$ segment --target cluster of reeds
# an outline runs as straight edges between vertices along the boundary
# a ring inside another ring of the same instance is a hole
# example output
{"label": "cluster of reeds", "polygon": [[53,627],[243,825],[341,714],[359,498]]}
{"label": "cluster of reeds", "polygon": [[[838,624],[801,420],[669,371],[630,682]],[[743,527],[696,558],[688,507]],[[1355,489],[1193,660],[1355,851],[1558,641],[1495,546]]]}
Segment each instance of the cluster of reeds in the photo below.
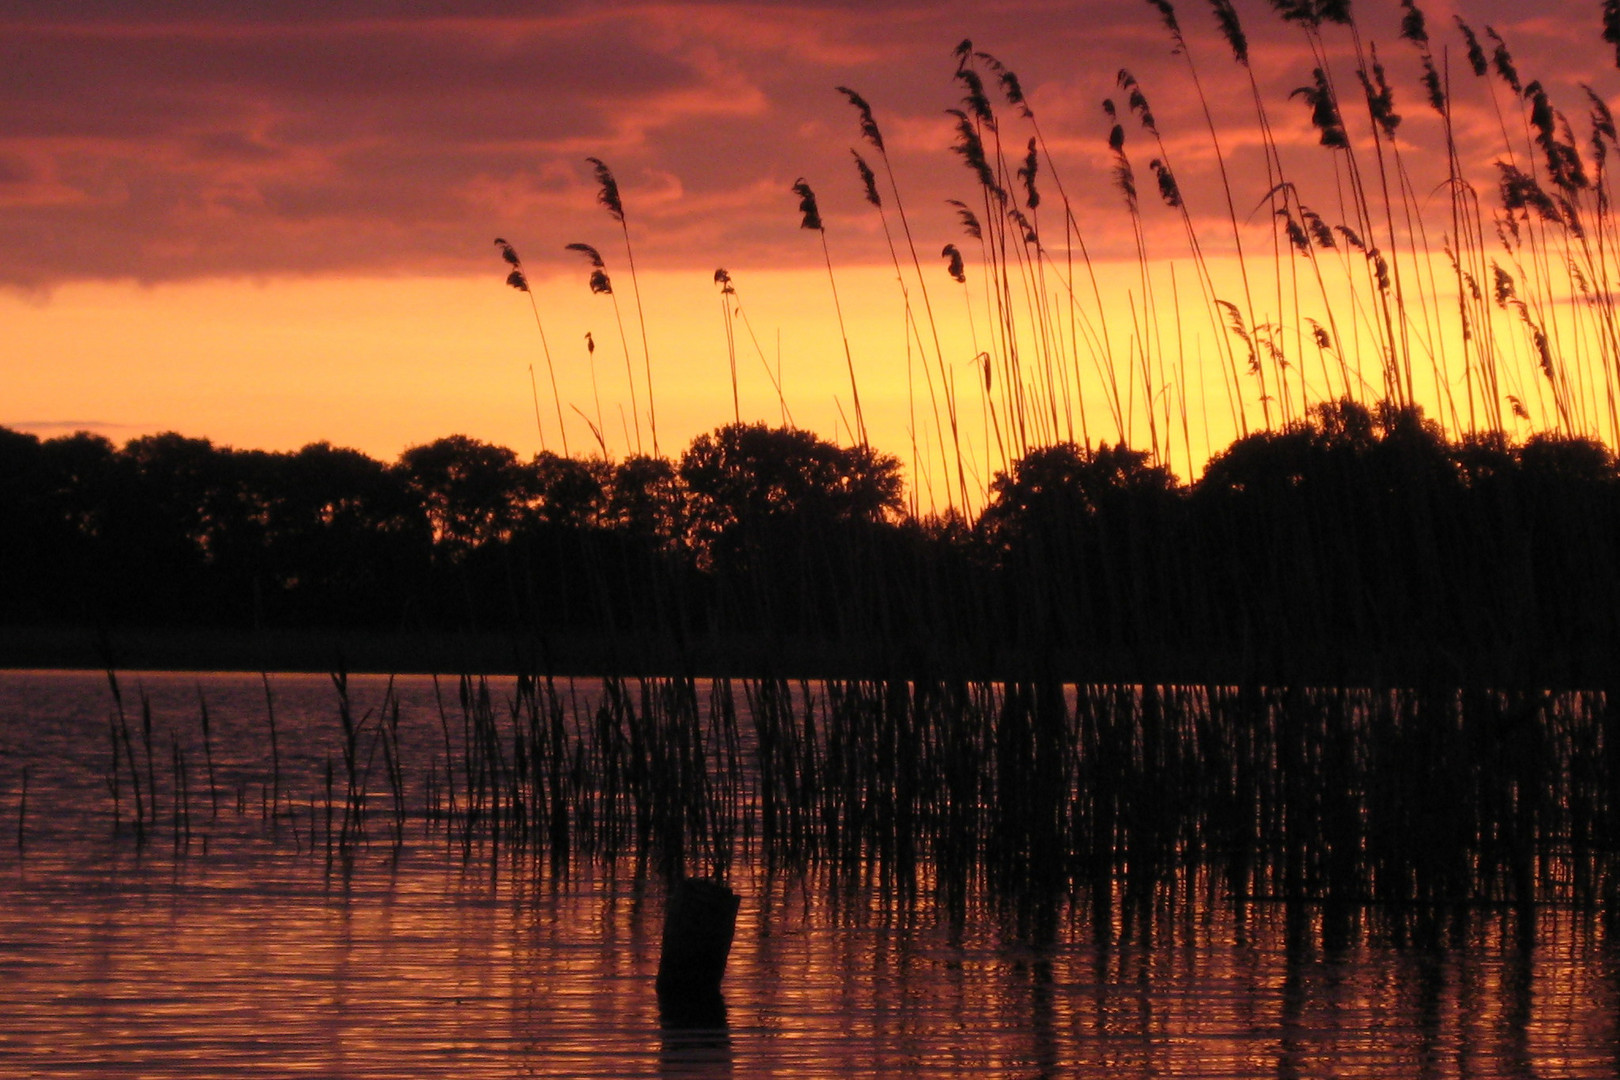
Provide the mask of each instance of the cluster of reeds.
{"label": "cluster of reeds", "polygon": [[[317,794],[310,795],[307,821],[290,800],[265,827],[331,859],[372,848],[399,850],[412,819],[469,859],[514,859],[540,873],[567,875],[578,863],[631,861],[664,875],[728,874],[738,860],[880,888],[889,896],[960,908],[971,898],[1067,897],[1088,903],[1101,933],[1147,933],[1156,906],[1196,889],[1240,906],[1257,902],[1324,903],[1346,910],[1557,903],[1613,911],[1620,902],[1620,711],[1611,694],[1466,690],[1077,685],[1046,679],[997,684],[956,679],[831,681],[715,680],[705,689],[692,678],[609,678],[588,683],[525,675],[501,695],[485,680],[461,678],[452,707],[438,700],[443,753],[412,763],[401,759],[399,700],[390,683],[380,707],[355,719],[342,675],[334,678],[344,787],[334,806],[332,754],[325,756],[324,843]],[[177,849],[190,838],[185,757],[175,740],[171,812]],[[152,771],[131,783],[146,799],[134,825],[138,844],[157,828]],[[366,823],[380,813],[389,827],[375,836]],[[143,775],[127,751],[114,759]]]}
{"label": "cluster of reeds", "polygon": [[[1545,446],[1509,453],[1518,422],[1620,444],[1620,330],[1610,293],[1620,239],[1605,162],[1617,139],[1606,105],[1592,93],[1584,145],[1539,82],[1522,83],[1502,36],[1457,22],[1478,92],[1502,119],[1496,208],[1461,155],[1441,43],[1410,0],[1399,20],[1444,140],[1438,223],[1385,67],[1343,3],[1275,3],[1302,35],[1313,65],[1299,90],[1333,182],[1284,154],[1233,4],[1211,3],[1255,113],[1264,178],[1230,170],[1191,38],[1169,0],[1153,0],[1198,100],[1212,144],[1225,229],[1203,227],[1141,80],[1121,70],[1102,141],[1129,226],[1129,304],[1104,299],[1101,268],[1023,83],[1001,60],[965,41],[956,54],[955,147],[976,189],[955,205],[970,250],[941,249],[973,328],[973,386],[959,386],[873,105],[845,86],[867,153],[853,156],[866,201],[879,214],[907,325],[913,475],[933,505],[979,515],[994,567],[982,580],[867,528],[895,508],[890,493],[812,533],[769,482],[690,499],[683,528],[648,528],[640,546],[547,561],[489,543],[504,583],[519,568],[537,624],[583,582],[614,649],[663,634],[675,669],[690,671],[696,633],[753,635],[749,679],[633,676],[622,669],[595,683],[526,674],[508,695],[469,677],[440,705],[434,752],[408,761],[397,694],[358,716],[339,673],[334,744],[304,811],[282,773],[273,699],[265,682],[271,760],[260,817],[328,858],[403,843],[414,817],[468,857],[520,857],[560,874],[580,860],[635,859],[666,874],[725,874],[738,858],[886,885],[902,896],[1085,896],[1100,927],[1145,933],[1155,903],[1198,884],[1243,905],[1257,900],[1391,906],[1620,902],[1620,698],[1613,689],[1534,690],[1553,663],[1482,671],[1507,652],[1610,641],[1612,618],[1563,599],[1613,576],[1596,509],[1537,502],[1560,488],[1506,482]],[[138,844],[157,830],[165,797],[177,846],[192,831],[187,747],[171,734],[169,787],[161,793],[149,702],[132,723],[114,677],[108,788],[119,824],[127,782]],[[1194,467],[1193,418],[1208,414],[1188,310],[1202,322],[1237,444],[1213,463],[1193,499],[1177,496],[1170,466]],[[869,650],[875,677],[762,677],[793,633]],[[759,473],[795,443],[739,424],[694,443],[692,477],[733,453]],[[1179,646],[1217,652],[1201,684],[1144,676]],[[815,193],[804,179],[792,187],[836,291],[832,251]],[[630,337],[618,317],[630,402],[624,445],[641,450],[642,412]],[[868,441],[854,349],[843,331],[852,442]],[[719,271],[736,420],[737,287]],[[1113,683],[1071,681],[1110,648],[1134,663]],[[1568,442],[1567,478],[1613,469],[1591,444]],[[1491,637],[1445,686],[1431,651],[1476,644]],[[616,180],[593,158],[602,206],[626,226]],[[659,451],[644,319],[641,379],[654,458]],[[1312,654],[1358,649],[1355,688]],[[1185,252],[1165,253],[1146,190],[1157,195]],[[591,290],[615,296],[599,249],[570,245],[591,262]],[[656,559],[681,535],[702,558],[672,571]],[[219,813],[208,712],[199,704],[212,814]],[[1246,232],[1240,208],[1257,200],[1267,213],[1264,242]],[[1446,454],[1416,408],[1421,403],[1458,437]],[[517,252],[499,240],[514,288],[529,289]],[[1524,639],[1565,610],[1591,620]],[[713,594],[686,589],[688,569],[717,576]],[[608,443],[599,400],[590,427],[604,456]],[[1584,687],[1604,667],[1569,663]],[[1570,542],[1544,549],[1554,519]],[[1193,271],[1186,304],[1176,266]]]}
{"label": "cluster of reeds", "polygon": [[[1223,439],[1301,422],[1315,405],[1342,400],[1427,410],[1456,438],[1544,431],[1620,444],[1620,330],[1612,294],[1620,239],[1608,159],[1616,144],[1614,117],[1602,94],[1582,85],[1584,119],[1562,112],[1546,82],[1522,77],[1503,34],[1456,17],[1444,28],[1431,26],[1415,0],[1358,16],[1349,3],[1272,0],[1273,15],[1301,40],[1307,60],[1284,102],[1255,75],[1245,17],[1230,0],[1211,0],[1200,28],[1168,0],[1150,0],[1177,65],[1153,88],[1122,66],[1104,108],[1094,164],[1057,152],[1023,80],[1000,58],[965,39],[955,51],[952,154],[968,167],[966,192],[952,200],[963,235],[920,239],[873,103],[851,86],[836,89],[854,110],[861,149],[851,149],[860,194],[876,215],[894,273],[904,334],[913,508],[970,514],[985,504],[993,479],[1042,446],[1129,444],[1190,478]],[[843,318],[827,224],[809,179],[792,184],[804,228],[817,232],[840,328],[850,401],[843,425],[853,442],[868,442],[857,353]],[[1155,90],[1189,102],[1210,148],[1208,175],[1183,172],[1149,93]],[[742,420],[736,379],[740,306],[731,272],[718,270],[735,420]],[[1094,209],[1097,183],[1120,201],[1126,226],[1101,237]],[[946,277],[961,285],[968,342],[934,301]],[[640,411],[628,340],[620,321],[631,407],[625,443],[640,452]],[[625,226],[617,180],[593,157],[601,204]],[[1216,117],[1212,97],[1247,102],[1252,131]],[[592,262],[591,290],[611,293],[599,252],[576,243]],[[1494,145],[1458,117],[1492,115],[1501,137]],[[646,322],[640,319],[649,424],[654,420]],[[1319,150],[1284,133],[1307,118]],[[787,396],[754,340],[787,423]],[[1205,52],[1223,44],[1233,66],[1220,73]],[[946,265],[924,267],[918,244],[939,248]],[[497,240],[513,266],[512,283],[528,288],[509,245]],[[1225,148],[1240,140],[1260,151],[1237,160]],[[599,406],[592,427],[604,455],[608,448]],[[1377,19],[1392,40],[1379,52]],[[1434,117],[1402,120],[1413,107]],[[1416,70],[1407,86],[1396,68]]]}
{"label": "cluster of reeds", "polygon": [[[125,822],[125,780],[132,807],[129,825],[138,846],[144,846],[159,829],[165,802],[175,851],[191,849],[196,818],[201,817],[206,851],[207,828],[219,820],[221,810],[220,787],[215,768],[215,742],[209,705],[200,685],[197,689],[197,722],[193,731],[168,726],[169,760],[167,770],[160,769],[161,753],[154,748],[154,712],[151,699],[143,686],[138,694],[139,726],[132,724],[119,677],[110,667],[106,673],[112,705],[108,715],[109,758],[103,780],[109,798],[114,834],[121,832]],[[263,676],[270,767],[259,788],[259,818],[272,832],[297,816],[292,798],[282,792],[283,772],[274,701],[268,678]],[[207,787],[205,808],[193,797],[192,782],[196,749],[193,738],[199,739]],[[235,788],[235,812],[239,818],[249,812],[250,788],[244,781]]]}

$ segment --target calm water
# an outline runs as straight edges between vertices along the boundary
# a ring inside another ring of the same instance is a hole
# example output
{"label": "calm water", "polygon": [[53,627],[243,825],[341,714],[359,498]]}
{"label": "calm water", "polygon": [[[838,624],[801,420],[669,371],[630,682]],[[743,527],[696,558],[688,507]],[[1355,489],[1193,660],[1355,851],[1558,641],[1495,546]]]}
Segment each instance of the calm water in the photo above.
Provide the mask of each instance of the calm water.
{"label": "calm water", "polygon": [[[133,842],[128,776],[120,785],[122,829],[115,835],[109,784],[111,695],[103,675],[0,672],[0,1076],[821,1076],[826,1075],[1284,1077],[1614,1077],[1620,1057],[1620,948],[1602,921],[1568,909],[1357,916],[1328,934],[1318,910],[1201,901],[1198,884],[1164,900],[1150,939],[1108,944],[1089,926],[1085,904],[1034,913],[975,908],[953,921],[925,898],[908,907],[873,886],[767,873],[744,859],[731,880],[744,899],[725,987],[728,1009],[723,1029],[664,1030],[653,990],[663,898],[661,881],[630,864],[580,864],[566,877],[479,846],[468,850],[422,819],[428,762],[442,770],[443,740],[431,680],[401,679],[400,751],[412,817],[398,851],[380,824],[355,859],[328,861],[318,827],[323,767],[341,743],[334,691],[326,677],[272,676],[284,800],[295,808],[272,827],[264,818],[273,776],[264,689],[258,676],[125,675],[124,701],[144,771],[139,692],[149,695],[159,825],[142,849]],[[184,752],[193,839],[174,842],[175,751]],[[198,706],[199,685],[209,708],[218,816],[212,817]],[[355,678],[349,688],[359,714],[381,705],[384,680]],[[24,767],[29,788],[21,848],[17,833]]]}

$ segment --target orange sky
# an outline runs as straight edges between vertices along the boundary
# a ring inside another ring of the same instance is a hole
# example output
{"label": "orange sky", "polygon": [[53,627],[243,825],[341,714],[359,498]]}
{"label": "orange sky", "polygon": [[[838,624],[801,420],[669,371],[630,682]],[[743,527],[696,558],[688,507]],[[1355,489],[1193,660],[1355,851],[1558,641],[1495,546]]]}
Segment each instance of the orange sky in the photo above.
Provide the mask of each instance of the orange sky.
{"label": "orange sky", "polygon": [[[801,228],[792,183],[802,176],[817,192],[871,440],[909,462],[916,442],[921,487],[936,488],[951,466],[924,380],[955,383],[965,467],[975,488],[1000,464],[974,353],[995,351],[980,254],[945,199],[981,206],[972,174],[949,148],[962,95],[951,50],[965,36],[1018,72],[1047,144],[1039,227],[1053,277],[1068,265],[1051,168],[1055,161],[1100,280],[1081,309],[1112,325],[1117,364],[1135,370],[1121,394],[1133,443],[1156,442],[1179,473],[1281,404],[1277,387],[1238,377],[1234,405],[1219,373],[1233,341],[1201,302],[1181,218],[1156,200],[1149,158],[1171,160],[1219,295],[1298,344],[1339,303],[1345,350],[1361,339],[1355,297],[1335,284],[1277,308],[1262,156],[1247,82],[1205,3],[1175,8],[1219,129],[1252,278],[1245,303],[1214,154],[1187,68],[1154,8],[1139,1],[922,4],[450,4],[346,4],[172,3],[146,10],[108,2],[0,3],[0,422],[45,436],[85,427],[117,439],[169,429],[233,445],[283,449],[322,438],[390,459],[406,446],[458,431],[528,452],[562,444],[535,320],[521,294],[503,287],[496,235],[521,252],[552,353],[571,451],[592,451],[599,398],[607,451],[624,454],[647,417],[646,362],[665,454],[734,415],[717,266],[729,269],[760,351],[737,320],[740,414],[779,423],[776,369],[794,422],[847,441],[851,390],[818,236]],[[1460,159],[1491,207],[1504,123],[1524,151],[1514,104],[1498,80],[1472,77],[1452,15],[1503,35],[1525,81],[1541,79],[1583,147],[1589,131],[1583,81],[1608,99],[1620,88],[1595,1],[1522,4],[1424,4],[1435,60],[1449,70]],[[1336,222],[1339,182],[1293,89],[1312,80],[1307,38],[1260,3],[1239,2],[1257,82],[1300,197]],[[1405,121],[1399,133],[1434,260],[1448,231],[1442,127],[1421,99],[1415,48],[1399,38],[1400,6],[1363,1],[1354,8],[1363,43],[1376,43]],[[936,355],[903,239],[895,234],[919,327],[908,355],[904,304],[877,213],[863,201],[849,148],[873,159],[837,84],[857,88],[874,106],[914,234],[944,355]],[[1098,360],[1069,340],[1063,313],[1044,332],[1032,313],[1017,325],[1021,362],[1043,349],[1069,355],[1071,390],[1031,407],[1057,418],[1040,436],[1118,438]],[[1157,113],[1163,148],[1126,117],[1151,273],[1143,283],[1107,140],[1104,97],[1126,109],[1119,68],[1132,70]],[[1433,414],[1464,416],[1457,328],[1414,333],[1430,355],[1451,334],[1453,359],[1419,362],[1416,392]],[[644,358],[622,234],[601,206],[587,155],[605,159],[619,181],[639,275],[651,356]],[[1374,160],[1347,32],[1332,26],[1324,40],[1363,168]],[[1540,427],[1559,422],[1522,342],[1504,330],[1504,383]],[[609,298],[591,295],[574,241],[600,248],[621,304],[640,415],[631,416],[626,356]],[[1010,168],[1034,131],[990,84]],[[1309,400],[1335,389],[1333,369],[1307,347],[1294,356]],[[1576,367],[1603,363],[1575,316],[1558,340]],[[968,297],[945,274],[939,248],[951,241],[967,255]],[[1441,273],[1427,292],[1437,310],[1456,299]],[[1608,434],[1597,390],[1586,426]],[[1033,287],[1057,308],[1060,284]],[[594,392],[584,333],[596,341]],[[538,373],[540,433],[528,377]]]}

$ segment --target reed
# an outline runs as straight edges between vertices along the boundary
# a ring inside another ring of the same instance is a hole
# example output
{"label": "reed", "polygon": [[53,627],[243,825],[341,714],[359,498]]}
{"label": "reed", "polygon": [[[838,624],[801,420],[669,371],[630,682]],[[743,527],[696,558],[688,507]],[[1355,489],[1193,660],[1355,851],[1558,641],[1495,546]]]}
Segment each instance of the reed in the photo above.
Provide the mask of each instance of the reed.
{"label": "reed", "polygon": [[270,744],[272,764],[270,814],[273,821],[279,813],[281,786],[281,773],[280,750],[275,713],[274,698],[266,672],[261,672],[261,682],[265,696],[266,714]]}
{"label": "reed", "polygon": [[[481,678],[458,679],[462,739],[418,762],[403,753],[408,725],[450,732],[449,708],[408,719],[391,680],[377,710],[355,721],[344,673],[332,678],[340,717],[337,752],[353,757],[341,824],[337,821],[334,754],[299,753],[312,783],[307,854],[321,852],[321,786],[324,782],[325,860],[349,859],[379,843],[398,853],[407,826],[439,833],[466,858],[564,879],[582,865],[625,865],[666,878],[731,875],[740,862],[823,882],[835,894],[860,888],[907,912],[934,906],[954,918],[973,906],[1077,903],[1102,939],[1148,940],[1165,904],[1311,905],[1398,925],[1413,915],[1483,904],[1528,910],[1551,903],[1612,914],[1620,900],[1617,699],[1605,691],[1276,684],[1074,683],[1042,676],[1002,681],[936,676],[814,680],[612,676],[585,686],[531,673],[499,688]],[[187,750],[171,731],[171,833],[177,857],[192,846]],[[304,827],[278,831],[266,814],[265,836],[304,851]],[[25,770],[18,810],[18,851],[25,849],[30,780]],[[387,771],[387,798],[366,796],[375,758]],[[440,774],[467,794],[451,808],[435,796]],[[389,818],[386,839],[366,826],[374,810]],[[419,781],[423,799],[404,798]]]}
{"label": "reed", "polygon": [[206,768],[208,776],[211,820],[218,818],[218,792],[214,769],[209,709],[199,681],[196,687],[199,712],[199,719],[203,736]]}
{"label": "reed", "polygon": [[[808,182],[794,184],[804,228],[817,230],[840,323],[859,456],[821,456],[794,475],[780,451],[814,438],[742,422],[734,330],[742,313],[730,272],[718,272],[735,423],[697,442],[679,467],[659,460],[645,322],[642,339],[653,460],[543,463],[577,485],[511,495],[512,528],[461,551],[446,576],[459,603],[507,599],[523,673],[510,688],[467,674],[424,721],[433,751],[414,761],[396,688],[361,715],[341,670],[332,676],[339,723],[304,763],[323,760],[326,858],[402,843],[414,815],[464,857],[558,875],[620,862],[671,878],[756,864],[959,912],[974,895],[1013,907],[1069,899],[1084,904],[1100,935],[1135,941],[1153,932],[1155,909],[1195,888],[1226,901],[1398,913],[1463,905],[1567,904],[1612,913],[1620,893],[1620,697],[1613,689],[1614,605],[1589,600],[1620,595],[1613,538],[1620,473],[1599,437],[1620,435],[1611,280],[1618,246],[1603,163],[1615,144],[1612,119],[1594,94],[1587,149],[1536,82],[1522,83],[1498,35],[1492,80],[1481,43],[1460,23],[1473,71],[1522,113],[1515,132],[1504,114],[1497,206],[1488,210],[1454,132],[1445,48],[1408,1],[1401,20],[1443,137],[1441,225],[1424,224],[1423,159],[1396,107],[1398,90],[1344,5],[1280,3],[1309,54],[1297,94],[1332,171],[1332,190],[1314,195],[1272,130],[1232,5],[1212,5],[1254,103],[1263,179],[1229,169],[1198,69],[1186,64],[1209,134],[1234,254],[1259,283],[1223,297],[1184,197],[1184,157],[1129,71],[1118,74],[1105,145],[1131,237],[1129,333],[1111,326],[1074,208],[1016,76],[968,42],[957,54],[954,146],[978,193],[954,204],[976,254],[974,381],[982,384],[983,491],[966,490],[974,455],[883,139],[865,99],[844,88],[884,174],[856,155],[927,379],[947,516],[902,515],[868,435],[824,224]],[[1170,213],[1185,237],[1239,437],[1184,485],[1171,472],[1175,448],[1195,470],[1186,356],[1178,281],[1149,247],[1151,215]],[[158,820],[150,703],[141,696],[145,774],[112,672],[110,794],[116,823],[127,768],[139,845]],[[608,676],[575,681],[548,651],[577,633],[601,634]],[[262,675],[270,721],[265,823],[274,837],[283,781],[271,688]],[[184,747],[171,733],[174,838],[189,836],[190,803]],[[1271,278],[1237,211],[1252,194],[1266,214]],[[746,477],[726,472],[723,452],[760,436]],[[641,413],[629,340],[619,318],[635,440]],[[1115,444],[1095,443],[1086,395],[1111,414]],[[923,473],[930,419],[913,416],[913,471]],[[859,512],[826,509],[866,481],[876,496]],[[941,248],[947,275],[967,288],[967,261],[953,243]],[[1347,54],[1367,111],[1341,107]],[[198,692],[211,801],[217,803],[207,705]],[[608,211],[625,224],[610,173],[596,161]],[[1052,224],[1048,177],[1064,202],[1061,251]],[[796,505],[794,484],[824,465],[831,473]],[[1186,42],[1169,4],[1154,3],[1184,57]],[[983,73],[997,77],[1009,106],[997,115]],[[572,244],[603,277],[596,249]],[[338,820],[336,757],[346,774]]]}
{"label": "reed", "polygon": [[741,321],[756,355],[778,402],[780,425],[791,428],[794,422],[784,389],[780,371],[772,368],[746,311],[743,307],[735,280],[727,270],[722,268],[715,271],[714,282],[721,287],[721,299],[733,376],[734,415],[740,424],[740,405],[737,399],[735,361],[736,339],[734,321]]}
{"label": "reed", "polygon": [[845,324],[824,225],[815,194],[807,182],[801,177],[792,186],[793,194],[798,197],[801,228],[816,231],[820,239],[831,290],[850,382],[855,424],[850,430],[858,443],[864,447],[868,442],[864,414],[860,401],[847,328]]}
{"label": "reed", "polygon": [[[538,307],[520,258],[513,246],[504,239],[497,237],[494,241],[506,263],[512,267],[505,282],[528,297],[535,323],[541,342],[556,411],[559,434],[565,456],[570,454],[563,416],[561,398],[557,388],[555,369]],[[528,365],[538,438],[542,452],[547,448],[540,415],[537,388],[535,388],[533,366]]]}
{"label": "reed", "polygon": [[189,849],[191,841],[191,831],[189,793],[184,758],[177,735],[170,731],[172,778],[171,785],[172,820],[171,826],[174,848],[177,853],[183,848]]}
{"label": "reed", "polygon": [[111,760],[104,781],[112,802],[113,814],[113,835],[117,835],[122,823],[121,782],[119,770],[120,756],[119,728],[115,721],[115,714],[109,712],[109,737]]}
{"label": "reed", "polygon": [[[1565,435],[1620,440],[1620,323],[1611,294],[1617,241],[1606,164],[1613,123],[1602,95],[1589,90],[1591,139],[1583,144],[1541,81],[1522,78],[1500,33],[1454,18],[1461,48],[1443,39],[1414,0],[1393,4],[1392,34],[1412,49],[1419,76],[1414,89],[1440,119],[1438,145],[1424,146],[1398,110],[1405,92],[1348,4],[1275,0],[1272,13],[1301,36],[1306,55],[1291,99],[1302,101],[1328,159],[1314,167],[1279,140],[1236,5],[1212,0],[1209,9],[1252,106],[1259,147],[1257,167],[1227,152],[1233,138],[1211,105],[1227,88],[1197,60],[1202,44],[1169,0],[1149,0],[1180,64],[1182,85],[1166,87],[1193,102],[1210,176],[1194,178],[1169,150],[1182,133],[1162,132],[1135,77],[1120,70],[1121,106],[1108,124],[1111,182],[1123,197],[1137,264],[1123,295],[1110,304],[1079,222],[1072,160],[1059,160],[1016,73],[968,39],[955,49],[955,152],[972,173],[976,196],[957,203],[982,256],[984,296],[969,303],[979,369],[984,463],[974,465],[951,365],[917,247],[923,240],[902,203],[902,163],[892,159],[870,102],[852,87],[838,86],[875,161],[856,156],[867,200],[877,210],[901,294],[906,351],[921,360],[929,408],[922,410],[908,360],[913,515],[982,506],[996,475],[1042,446],[1096,438],[1087,399],[1106,401],[1115,435],[1167,462],[1177,433],[1178,468],[1191,478],[1202,467],[1190,416],[1206,398],[1205,363],[1218,362],[1231,428],[1280,430],[1339,398],[1409,410],[1420,402],[1457,437],[1484,431],[1522,437],[1525,422]],[[1492,165],[1468,161],[1453,120],[1452,51],[1483,81],[1503,135],[1496,208],[1483,195]],[[1146,246],[1155,209],[1135,191],[1143,162],[1130,160],[1120,119],[1134,115],[1154,147],[1147,164],[1162,203],[1180,221],[1196,287],[1182,290],[1174,267]],[[851,384],[850,436],[864,443],[867,424],[823,221],[812,190],[795,185],[804,224],[820,234]],[[720,285],[735,424],[743,422],[736,370],[736,295],[728,270]],[[1226,220],[1220,235],[1200,234],[1186,196],[1198,187],[1215,192]],[[599,201],[630,239],[616,179],[593,157]],[[1063,219],[1062,238],[1043,237],[1040,179],[1054,186]],[[1267,220],[1262,256],[1241,212],[1250,199]],[[1202,345],[1188,340],[1182,294],[1209,325]],[[1215,257],[1231,258],[1236,273],[1230,297],[1210,268]],[[636,288],[646,382],[651,389],[650,348]],[[1365,106],[1365,117],[1347,116],[1345,95],[1353,84]],[[1110,307],[1133,309],[1126,333],[1111,325]],[[1007,115],[998,115],[987,94],[992,79],[1005,98]],[[639,430],[640,406],[631,376],[629,420]],[[787,397],[776,377],[779,414],[790,423]]]}
{"label": "reed", "polygon": [[19,854],[26,852],[26,836],[27,808],[30,774],[30,767],[26,765],[21,770],[21,788],[18,807],[17,846]]}
{"label": "reed", "polygon": [[[154,758],[152,743],[152,713],[150,700],[143,687],[140,696],[142,745],[145,753],[147,803],[149,812],[149,824],[156,829],[159,813]],[[131,759],[133,763],[133,753]]]}
{"label": "reed", "polygon": [[617,181],[609,168],[599,158],[591,157],[586,159],[591,164],[599,187],[598,202],[621,227],[630,274],[642,342],[648,404],[648,416],[654,456],[658,455],[659,451],[649,343],[627,220]]}
{"label": "reed", "polygon": [[[588,285],[593,294],[607,295],[611,299],[624,357],[631,406],[630,413],[635,436],[634,445],[636,455],[642,453],[640,414],[628,341],[617,299],[602,256],[596,248],[586,243],[576,242],[565,245],[565,249],[581,254],[591,267]],[[602,427],[600,397],[596,396],[597,422],[591,426],[599,444],[605,449],[604,431]],[[588,352],[594,357],[595,343],[590,334],[586,334]],[[592,369],[593,395],[597,395],[593,365]]]}
{"label": "reed", "polygon": [[[963,461],[956,401],[948,379],[946,361],[927,283],[917,251],[915,238],[901,198],[900,191],[883,137],[870,105],[862,95],[846,86],[837,89],[857,111],[862,138],[879,153],[906,243],[934,349],[934,357],[945,399],[961,505],[965,510],[970,506]],[[858,153],[853,152],[860,172],[868,201],[880,211],[885,236],[905,300],[908,328],[917,334],[917,325],[910,306],[909,289],[900,265],[874,176]],[[925,356],[923,365],[942,455],[945,450],[935,389]],[[954,502],[947,484],[947,503]],[[949,470],[948,462],[942,459],[942,468]],[[908,364],[908,398],[910,369]]]}

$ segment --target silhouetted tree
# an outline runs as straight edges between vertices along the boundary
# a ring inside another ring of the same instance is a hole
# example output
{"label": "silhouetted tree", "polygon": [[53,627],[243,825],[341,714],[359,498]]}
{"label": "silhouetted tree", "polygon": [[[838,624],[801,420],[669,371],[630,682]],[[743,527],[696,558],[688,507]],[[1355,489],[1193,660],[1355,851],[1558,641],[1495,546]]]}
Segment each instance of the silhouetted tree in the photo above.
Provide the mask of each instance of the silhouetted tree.
{"label": "silhouetted tree", "polygon": [[1163,576],[1171,551],[1180,491],[1173,475],[1143,453],[1122,445],[1091,448],[1062,443],[1033,450],[993,482],[990,502],[979,520],[979,532],[998,561],[1006,604],[1001,609],[1005,634],[1029,649],[1046,652],[1082,644],[1145,645],[1163,614]]}
{"label": "silhouetted tree", "polygon": [[687,491],[674,464],[665,459],[646,456],[632,456],[617,465],[612,474],[607,518],[613,526],[642,541],[660,546],[682,539],[686,526]]}
{"label": "silhouetted tree", "polygon": [[835,638],[858,627],[867,632],[872,629],[871,606],[879,593],[870,554],[874,532],[898,519],[903,501],[898,461],[865,445],[843,449],[806,431],[755,424],[732,424],[695,439],[681,460],[679,473],[688,493],[689,534],[696,557],[714,574],[726,622],[773,634],[819,634]]}
{"label": "silhouetted tree", "polygon": [[432,534],[427,515],[398,472],[360,452],[319,442],[275,459],[267,489],[269,512],[265,530],[270,583],[278,619],[298,624],[396,625],[418,603],[428,570]]}
{"label": "silhouetted tree", "polygon": [[612,466],[604,461],[566,458],[547,451],[535,457],[529,468],[532,488],[536,497],[532,510],[538,520],[549,525],[572,528],[599,528],[605,524]]}
{"label": "silhouetted tree", "polygon": [[880,522],[894,519],[902,509],[902,483],[897,459],[863,446],[842,448],[797,428],[772,428],[763,424],[731,424],[696,438],[682,457],[679,473],[691,495],[690,511],[696,536],[709,542],[742,526],[790,516],[803,520]]}
{"label": "silhouetted tree", "polygon": [[1341,401],[1314,406],[1303,421],[1236,440],[1190,488],[1131,448],[1062,444],[1036,449],[998,478],[978,522],[913,520],[902,513],[899,462],[865,447],[843,448],[796,429],[734,423],[696,439],[678,463],[640,455],[618,463],[542,454],[523,464],[508,450],[459,435],[409,449],[394,466],[320,442],[291,453],[239,451],[171,433],[114,444],[86,432],[45,440],[0,428],[0,624],[514,629],[558,642],[589,641],[608,667],[690,655],[686,645],[705,634],[765,668],[794,656],[837,656],[858,669],[1060,673],[1066,677],[1411,680],[1499,685],[1615,684],[1620,642],[1620,462],[1600,443],[1543,435],[1517,445],[1496,433],[1450,440],[1418,411]]}
{"label": "silhouetted tree", "polygon": [[436,541],[456,557],[485,542],[507,538],[533,498],[526,471],[520,468],[513,451],[461,435],[454,435],[405,450],[398,462],[409,487],[421,501],[431,523]]}

